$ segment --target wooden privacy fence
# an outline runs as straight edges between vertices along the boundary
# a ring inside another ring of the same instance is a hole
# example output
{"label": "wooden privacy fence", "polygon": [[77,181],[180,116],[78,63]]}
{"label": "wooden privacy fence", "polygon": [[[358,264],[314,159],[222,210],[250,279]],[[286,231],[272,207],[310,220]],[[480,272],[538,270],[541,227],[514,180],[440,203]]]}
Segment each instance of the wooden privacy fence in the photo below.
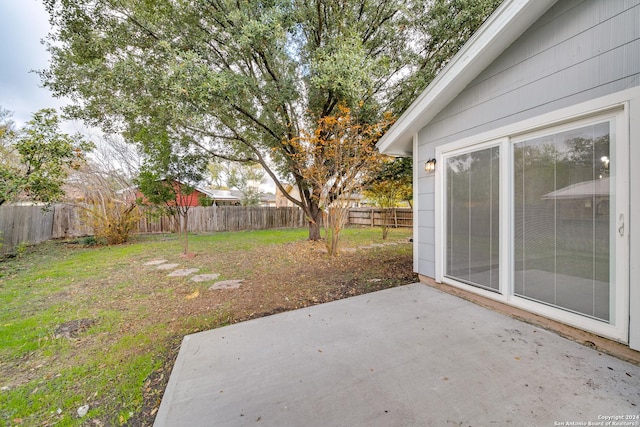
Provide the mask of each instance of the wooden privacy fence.
{"label": "wooden privacy fence", "polygon": [[[210,206],[212,207],[194,207],[189,209],[187,215],[187,229],[191,232],[210,232],[266,229],[277,228],[297,228],[307,226],[303,210],[292,207],[279,208],[271,207]],[[159,217],[151,212],[147,212],[143,215],[138,228],[138,233],[159,233],[175,231],[175,221],[165,216]]]}
{"label": "wooden privacy fence", "polygon": [[33,206],[2,206],[0,209],[0,238],[3,245],[0,249],[3,252],[11,250],[17,245],[22,242],[38,243],[49,239],[51,235],[51,231],[54,220],[54,211],[42,211],[39,207]]}
{"label": "wooden privacy fence", "polygon": [[[82,207],[74,205],[56,204],[45,210],[38,206],[26,206],[6,205],[0,206],[0,253],[8,253],[21,243],[36,244],[50,239],[71,238],[92,235],[93,231],[80,220]],[[307,221],[303,211],[296,207],[277,208],[273,207],[256,207],[212,206],[210,207],[193,207],[188,211],[187,224],[188,230],[192,232],[210,232],[251,230],[277,228],[298,228],[307,226]],[[412,210],[407,208],[386,209],[376,208],[352,208],[349,214],[349,225],[379,226],[384,223],[393,227],[412,227]],[[150,210],[142,214],[137,233],[167,233],[175,231],[175,224],[170,217],[153,215]]]}
{"label": "wooden privacy fence", "polygon": [[413,227],[413,213],[411,208],[392,208],[388,209],[382,208],[352,208],[349,212],[349,224],[354,225],[380,226],[385,225],[392,227]]}
{"label": "wooden privacy fence", "polygon": [[[50,239],[71,238],[92,235],[93,231],[81,222],[81,206],[57,204],[45,211],[39,206],[26,206],[6,205],[0,206],[0,253],[8,253],[21,243],[36,244]],[[194,207],[188,210],[188,230],[192,232],[208,232],[250,230],[276,228],[299,228],[307,225],[304,213],[298,208],[214,206],[210,207]],[[169,217],[154,215],[149,211],[143,213],[138,228],[137,233],[167,233],[175,231],[174,221]]]}
{"label": "wooden privacy fence", "polygon": [[6,253],[11,251],[18,245],[22,243],[35,244],[54,238],[64,238],[77,237],[91,234],[91,230],[81,223],[78,207],[69,205],[57,204],[46,210],[40,206],[0,205],[0,244],[1,242],[0,253]]}

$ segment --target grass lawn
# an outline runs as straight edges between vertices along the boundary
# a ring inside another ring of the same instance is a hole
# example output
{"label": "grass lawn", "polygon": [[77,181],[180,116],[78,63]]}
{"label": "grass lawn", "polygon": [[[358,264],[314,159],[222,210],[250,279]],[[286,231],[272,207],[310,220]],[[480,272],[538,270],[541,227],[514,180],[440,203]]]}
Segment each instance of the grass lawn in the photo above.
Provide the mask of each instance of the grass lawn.
{"label": "grass lawn", "polygon": [[[137,236],[128,244],[109,247],[84,247],[82,241],[50,242],[29,248],[19,256],[0,260],[0,421],[5,425],[151,425],[157,410],[183,335],[258,317],[417,281],[412,271],[412,249],[409,243],[348,252],[336,258],[327,257],[322,242],[308,242],[306,229],[280,229],[245,232],[231,232],[190,236],[190,250],[195,257],[181,257],[181,241],[174,235]],[[188,277],[168,277],[168,271],[144,264],[157,258],[178,264],[180,269],[198,268],[197,274],[219,273],[218,280],[245,279],[239,289],[209,290],[213,282],[194,282]],[[355,247],[382,242],[380,229],[350,228],[343,232],[341,247]],[[411,230],[391,230],[387,241],[407,240]],[[86,404],[89,412],[81,419],[76,411]]]}

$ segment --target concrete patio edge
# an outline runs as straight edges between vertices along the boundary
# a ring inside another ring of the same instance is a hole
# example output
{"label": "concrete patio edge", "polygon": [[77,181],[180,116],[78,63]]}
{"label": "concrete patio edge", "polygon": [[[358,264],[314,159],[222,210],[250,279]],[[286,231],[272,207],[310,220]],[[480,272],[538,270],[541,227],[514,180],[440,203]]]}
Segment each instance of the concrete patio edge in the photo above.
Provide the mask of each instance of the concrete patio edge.
{"label": "concrete patio edge", "polygon": [[257,319],[185,337],[155,421],[156,426],[190,425],[245,426],[251,425],[360,426],[467,425],[555,425],[559,422],[596,422],[612,414],[636,416],[640,413],[639,367],[563,338],[556,334],[421,284],[413,284]]}
{"label": "concrete patio edge", "polygon": [[446,284],[437,282],[430,277],[419,275],[420,282],[444,292],[464,299],[484,307],[504,314],[514,318],[548,330],[558,334],[563,337],[569,339],[586,346],[640,366],[640,352],[633,350],[626,345],[562,323],[489,298]]}

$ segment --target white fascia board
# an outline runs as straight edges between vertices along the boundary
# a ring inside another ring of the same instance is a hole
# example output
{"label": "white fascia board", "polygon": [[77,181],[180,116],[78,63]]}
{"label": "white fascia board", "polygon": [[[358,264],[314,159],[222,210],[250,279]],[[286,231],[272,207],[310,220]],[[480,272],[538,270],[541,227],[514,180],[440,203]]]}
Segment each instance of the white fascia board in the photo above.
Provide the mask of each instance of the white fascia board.
{"label": "white fascia board", "polygon": [[413,137],[425,126],[447,105],[477,76],[487,67],[509,46],[545,12],[558,0],[505,0],[484,23],[423,92],[408,108],[377,144],[379,151],[385,154],[402,156],[411,155]]}

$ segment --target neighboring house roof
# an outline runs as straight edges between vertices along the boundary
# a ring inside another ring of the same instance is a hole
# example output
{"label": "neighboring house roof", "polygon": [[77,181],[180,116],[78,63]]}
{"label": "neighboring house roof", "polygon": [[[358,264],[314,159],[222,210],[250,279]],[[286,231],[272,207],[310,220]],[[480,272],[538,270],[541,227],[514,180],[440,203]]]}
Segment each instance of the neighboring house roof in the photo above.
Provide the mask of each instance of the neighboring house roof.
{"label": "neighboring house roof", "polygon": [[385,154],[403,156],[413,154],[413,136],[424,127],[470,83],[527,29],[551,7],[558,0],[505,0],[476,32],[402,115],[380,140],[377,144],[378,149]]}
{"label": "neighboring house roof", "polygon": [[276,198],[275,194],[273,193],[261,193],[260,198],[262,202],[275,202]]}
{"label": "neighboring house roof", "polygon": [[610,194],[610,188],[609,177],[600,179],[585,181],[570,185],[544,195],[541,199],[582,199],[586,198],[590,199],[595,196],[604,196],[608,197]]}
{"label": "neighboring house roof", "polygon": [[[243,192],[236,190],[226,190],[212,189],[204,190],[198,189],[203,192],[213,199],[220,201],[230,201],[239,202],[243,197]],[[275,201],[275,195],[271,193],[260,193],[259,197],[261,202]]]}
{"label": "neighboring house roof", "polygon": [[228,190],[210,189],[212,190],[206,190],[206,194],[210,197],[215,200],[222,201],[232,201],[236,202],[240,201],[240,196],[232,194],[232,191]]}
{"label": "neighboring house roof", "polygon": [[[202,194],[216,201],[240,202],[243,196],[242,192],[235,190],[226,190],[206,188],[196,186],[194,188],[195,192]],[[260,201],[266,203],[275,201],[276,196],[272,193],[260,193]],[[137,186],[125,188],[117,191],[116,194],[134,193],[139,190]],[[176,182],[182,184],[180,181],[174,180]]]}

